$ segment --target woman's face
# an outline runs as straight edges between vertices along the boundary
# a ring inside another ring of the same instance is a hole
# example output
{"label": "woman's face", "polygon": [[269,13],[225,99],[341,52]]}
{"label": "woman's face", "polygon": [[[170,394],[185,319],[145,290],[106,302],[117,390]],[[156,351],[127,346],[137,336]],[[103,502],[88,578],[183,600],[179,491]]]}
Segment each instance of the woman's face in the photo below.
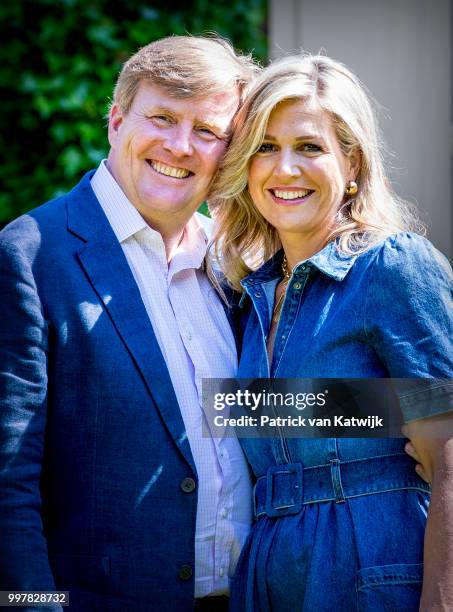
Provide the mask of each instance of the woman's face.
{"label": "woman's face", "polygon": [[336,213],[344,198],[345,189],[349,181],[355,178],[357,171],[357,154],[347,159],[342,152],[329,114],[322,110],[307,109],[304,102],[299,100],[290,100],[278,104],[271,113],[263,142],[258,151],[251,159],[249,170],[248,189],[255,206],[267,221],[276,228],[285,247],[285,237],[293,242],[298,235],[321,248],[334,225]]}

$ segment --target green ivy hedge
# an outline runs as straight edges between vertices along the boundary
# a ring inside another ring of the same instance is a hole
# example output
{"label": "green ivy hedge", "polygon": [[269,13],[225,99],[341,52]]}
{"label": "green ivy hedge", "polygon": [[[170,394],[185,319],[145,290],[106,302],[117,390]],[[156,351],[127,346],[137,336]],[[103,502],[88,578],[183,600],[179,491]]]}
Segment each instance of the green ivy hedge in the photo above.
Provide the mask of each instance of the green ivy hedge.
{"label": "green ivy hedge", "polygon": [[122,64],[135,50],[151,41],[170,34],[199,34],[213,30],[229,38],[238,50],[250,51],[263,62],[266,57],[266,0],[198,0],[149,2],[133,0],[8,0],[0,5],[0,58],[0,149],[2,157],[0,165],[0,225],[4,224],[19,214],[71,188],[88,169],[96,166],[108,150],[104,117],[115,80]]}

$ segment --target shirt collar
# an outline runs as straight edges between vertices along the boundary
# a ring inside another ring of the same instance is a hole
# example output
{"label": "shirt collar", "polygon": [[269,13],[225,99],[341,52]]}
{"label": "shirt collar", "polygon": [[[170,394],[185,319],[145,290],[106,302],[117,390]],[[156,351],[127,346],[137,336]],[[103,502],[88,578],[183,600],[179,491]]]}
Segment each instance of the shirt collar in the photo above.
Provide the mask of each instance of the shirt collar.
{"label": "shirt collar", "polygon": [[137,210],[128,199],[109,171],[106,164],[106,160],[102,160],[97,170],[91,179],[91,186],[99,202],[105,213],[112,228],[120,243],[126,240],[144,228],[148,227],[146,222]]}
{"label": "shirt collar", "polygon": [[342,252],[338,245],[338,241],[334,240],[330,242],[320,251],[307,260],[320,271],[338,281],[342,281],[345,277],[355,262],[358,256],[357,254],[350,254]]}
{"label": "shirt collar", "polygon": [[203,264],[207,249],[208,241],[205,229],[199,219],[200,214],[196,214],[191,217],[185,228],[183,236],[181,241],[173,255],[170,265],[169,271],[173,274],[183,269],[192,268],[198,269]]}
{"label": "shirt collar", "polygon": [[[108,169],[104,158],[91,179],[91,186],[119,242],[122,243],[145,228],[149,235],[153,234],[156,240],[150,241],[160,245],[162,240],[160,234],[149,226],[138,211],[128,199]],[[210,220],[196,212],[186,225],[182,239],[172,259],[180,260],[178,267],[183,265],[196,268],[200,267],[206,254]]]}
{"label": "shirt collar", "polygon": [[[306,260],[300,262],[294,267],[293,274],[295,275],[302,274],[307,268],[314,268],[338,281],[342,281],[345,277],[354,263],[358,255],[343,253],[338,246],[338,242],[334,240],[330,242],[321,250]],[[277,253],[258,269],[257,271],[253,272],[243,279],[242,283],[246,284],[256,282],[265,282],[281,276],[281,266],[283,258],[283,249],[280,249]]]}

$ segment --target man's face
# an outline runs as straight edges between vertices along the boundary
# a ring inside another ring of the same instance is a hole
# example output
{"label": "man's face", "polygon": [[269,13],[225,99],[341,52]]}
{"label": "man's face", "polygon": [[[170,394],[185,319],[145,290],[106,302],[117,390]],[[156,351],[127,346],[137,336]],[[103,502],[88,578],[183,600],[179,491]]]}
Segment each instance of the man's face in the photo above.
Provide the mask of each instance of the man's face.
{"label": "man's face", "polygon": [[109,140],[111,147],[108,160],[108,168],[128,198],[151,226],[158,230],[175,222],[186,222],[206,197],[221,159],[226,149],[232,119],[239,103],[238,92],[228,92],[194,98],[174,98],[161,88],[144,81],[140,85],[128,114],[123,114],[117,104],[113,105],[109,120]]}

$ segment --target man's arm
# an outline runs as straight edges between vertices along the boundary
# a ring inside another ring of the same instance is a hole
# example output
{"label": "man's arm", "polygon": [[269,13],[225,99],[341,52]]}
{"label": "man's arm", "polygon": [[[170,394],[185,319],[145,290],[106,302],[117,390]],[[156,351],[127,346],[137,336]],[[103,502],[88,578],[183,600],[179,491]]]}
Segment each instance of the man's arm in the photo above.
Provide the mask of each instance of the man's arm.
{"label": "man's arm", "polygon": [[420,612],[436,612],[453,610],[453,414],[446,414],[411,422],[403,428],[403,432],[411,441],[425,476],[432,484],[432,495],[428,515],[428,520],[425,534],[423,591],[420,606]]}
{"label": "man's arm", "polygon": [[0,449],[0,590],[54,590],[55,586],[48,559],[47,547],[41,515],[40,481],[44,446],[47,406],[47,347],[48,341],[47,326],[34,277],[34,266],[39,253],[40,243],[36,228],[31,226],[32,221],[15,224],[0,235]]}

